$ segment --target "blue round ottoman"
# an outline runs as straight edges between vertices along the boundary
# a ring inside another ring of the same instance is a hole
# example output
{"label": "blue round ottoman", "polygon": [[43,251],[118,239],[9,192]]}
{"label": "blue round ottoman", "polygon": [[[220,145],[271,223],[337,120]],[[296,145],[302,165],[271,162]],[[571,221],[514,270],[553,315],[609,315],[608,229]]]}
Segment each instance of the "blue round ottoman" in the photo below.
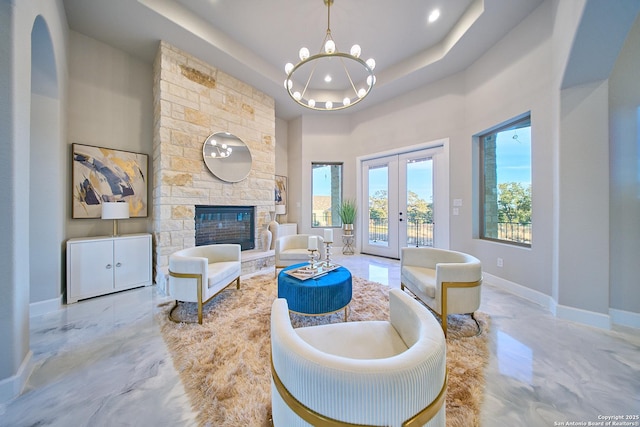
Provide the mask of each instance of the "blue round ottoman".
{"label": "blue round ottoman", "polygon": [[286,298],[289,310],[296,313],[306,315],[321,315],[334,313],[344,308],[345,312],[345,322],[347,319],[347,306],[352,298],[352,275],[345,267],[340,267],[320,277],[301,280],[287,274],[287,270],[303,267],[307,263],[302,263],[287,267],[278,274],[278,298]]}

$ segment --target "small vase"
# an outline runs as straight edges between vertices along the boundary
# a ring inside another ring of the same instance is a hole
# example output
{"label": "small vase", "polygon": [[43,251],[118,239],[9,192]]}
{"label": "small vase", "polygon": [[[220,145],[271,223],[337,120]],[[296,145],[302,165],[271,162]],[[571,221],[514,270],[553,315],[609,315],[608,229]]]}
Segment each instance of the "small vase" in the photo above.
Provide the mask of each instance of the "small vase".
{"label": "small vase", "polygon": [[343,224],[343,229],[344,235],[352,235],[353,233],[354,225],[352,224]]}
{"label": "small vase", "polygon": [[270,250],[272,241],[272,232],[267,228],[266,228],[261,231],[260,237],[261,245],[263,251],[267,251]]}

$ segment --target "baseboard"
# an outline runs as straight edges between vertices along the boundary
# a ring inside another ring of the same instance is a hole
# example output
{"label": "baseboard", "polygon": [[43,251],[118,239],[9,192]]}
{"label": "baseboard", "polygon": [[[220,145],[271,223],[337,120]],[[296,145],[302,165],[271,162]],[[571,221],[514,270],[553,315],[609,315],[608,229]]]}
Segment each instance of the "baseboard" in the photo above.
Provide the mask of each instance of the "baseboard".
{"label": "baseboard", "polygon": [[34,367],[32,360],[33,352],[29,351],[23,360],[16,374],[10,377],[0,380],[0,403],[7,402],[20,395],[25,386],[28,379]]}
{"label": "baseboard", "polygon": [[484,281],[492,284],[513,294],[537,303],[550,311],[555,317],[610,331],[612,324],[616,324],[635,328],[640,328],[640,314],[616,309],[610,309],[608,314],[599,313],[562,305],[559,304],[550,296],[496,276],[483,272]]}
{"label": "baseboard", "polygon": [[555,314],[555,302],[552,297],[543,293],[526,287],[496,276],[483,272],[483,281],[490,283],[518,296],[534,302],[542,306],[551,312]]}
{"label": "baseboard", "polygon": [[636,328],[640,329],[640,313],[630,312],[622,310],[614,309],[610,309],[609,314],[613,323],[618,325]]}
{"label": "baseboard", "polygon": [[605,314],[557,304],[555,312],[556,317],[562,319],[571,321],[598,328],[607,330],[611,330],[611,317],[607,314]]}
{"label": "baseboard", "polygon": [[29,316],[32,317],[39,316],[51,312],[59,310],[63,304],[63,299],[64,295],[61,295],[57,298],[47,300],[30,303],[29,308]]}

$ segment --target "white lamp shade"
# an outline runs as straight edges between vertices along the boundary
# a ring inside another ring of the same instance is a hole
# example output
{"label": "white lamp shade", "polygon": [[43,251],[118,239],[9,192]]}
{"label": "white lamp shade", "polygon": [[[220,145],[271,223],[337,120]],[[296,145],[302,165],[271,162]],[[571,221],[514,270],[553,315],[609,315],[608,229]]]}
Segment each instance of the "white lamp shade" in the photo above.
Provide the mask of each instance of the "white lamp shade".
{"label": "white lamp shade", "polygon": [[275,205],[275,211],[276,215],[284,215],[286,212],[286,206],[284,205]]}
{"label": "white lamp shade", "polygon": [[130,217],[129,206],[129,202],[102,202],[102,219],[126,219]]}

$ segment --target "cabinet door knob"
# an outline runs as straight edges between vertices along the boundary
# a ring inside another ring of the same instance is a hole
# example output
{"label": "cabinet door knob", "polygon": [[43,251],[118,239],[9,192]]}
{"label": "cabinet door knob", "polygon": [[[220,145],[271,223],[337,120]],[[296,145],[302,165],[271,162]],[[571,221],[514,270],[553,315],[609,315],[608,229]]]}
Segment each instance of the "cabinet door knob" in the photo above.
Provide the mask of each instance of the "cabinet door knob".
{"label": "cabinet door knob", "polygon": [[116,265],[116,267],[121,267],[122,265],[119,261]]}
{"label": "cabinet door knob", "polygon": [[112,265],[111,264],[107,264],[106,267],[106,269],[111,269],[112,267]]}

